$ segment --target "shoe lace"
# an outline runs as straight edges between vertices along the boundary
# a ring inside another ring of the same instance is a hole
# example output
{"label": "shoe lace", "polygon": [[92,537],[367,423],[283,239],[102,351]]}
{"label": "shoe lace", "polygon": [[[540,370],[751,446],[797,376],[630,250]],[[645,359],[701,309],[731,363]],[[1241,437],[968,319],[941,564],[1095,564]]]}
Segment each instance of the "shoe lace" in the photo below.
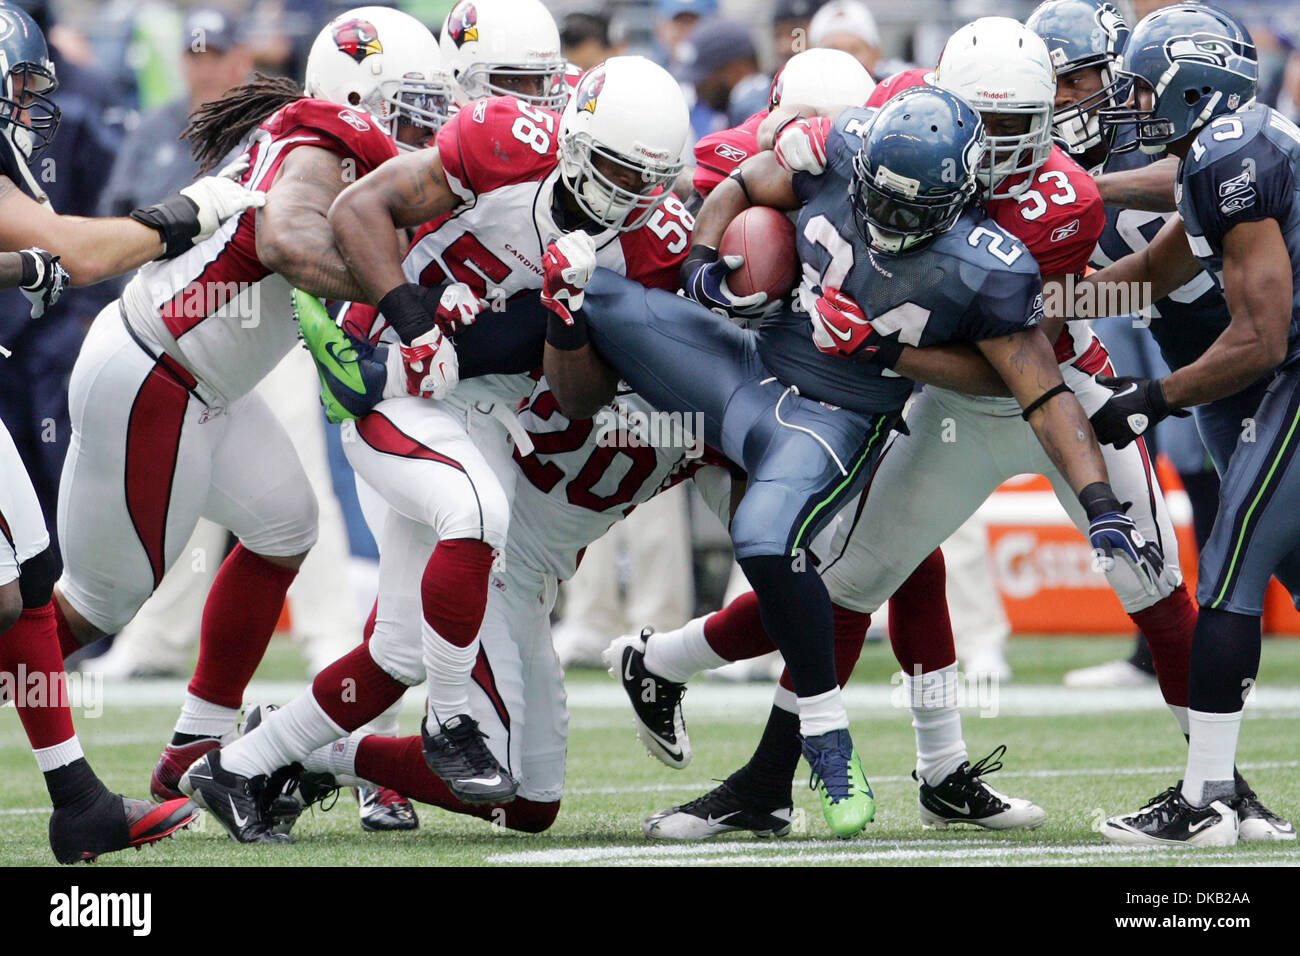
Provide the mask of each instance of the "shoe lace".
{"label": "shoe lace", "polygon": [[995,750],[969,767],[967,775],[971,780],[992,773],[1004,768],[1000,758],[1006,754],[1006,744],[1000,744]]}
{"label": "shoe lace", "polygon": [[496,771],[499,765],[487,745],[487,734],[481,730],[476,722],[467,722],[451,730],[444,727],[443,733],[453,748],[468,765],[471,772],[476,774]]}
{"label": "shoe lace", "polygon": [[720,801],[724,800],[729,788],[725,781],[717,781],[719,786],[697,798],[681,805],[680,810],[687,811],[710,810],[717,807]]}
{"label": "shoe lace", "polygon": [[810,765],[809,789],[815,790],[819,781],[823,785],[832,802],[838,802],[849,797],[851,789],[849,771],[850,754],[838,748],[814,751],[810,756],[806,748],[805,755]]}

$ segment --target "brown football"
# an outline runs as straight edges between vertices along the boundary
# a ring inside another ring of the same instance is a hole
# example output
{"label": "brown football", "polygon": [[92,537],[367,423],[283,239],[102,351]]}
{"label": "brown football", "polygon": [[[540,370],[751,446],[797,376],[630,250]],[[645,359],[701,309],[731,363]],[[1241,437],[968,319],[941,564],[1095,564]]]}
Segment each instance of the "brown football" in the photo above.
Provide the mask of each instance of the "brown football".
{"label": "brown football", "polygon": [[754,206],[743,211],[727,226],[719,246],[719,256],[738,254],[745,257],[744,265],[727,276],[727,286],[735,296],[746,296],[758,291],[767,291],[769,302],[785,297],[794,287],[799,277],[799,265],[796,250],[794,225],[784,213],[772,207]]}

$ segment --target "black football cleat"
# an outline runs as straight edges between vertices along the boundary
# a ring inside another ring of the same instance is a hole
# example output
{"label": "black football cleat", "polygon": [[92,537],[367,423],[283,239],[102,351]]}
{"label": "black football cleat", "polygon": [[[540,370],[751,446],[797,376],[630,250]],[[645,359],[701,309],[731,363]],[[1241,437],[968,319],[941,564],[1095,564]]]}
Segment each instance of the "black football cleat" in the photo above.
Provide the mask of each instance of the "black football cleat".
{"label": "black football cleat", "polygon": [[611,675],[621,683],[632,705],[638,739],[652,756],[673,769],[683,769],[690,763],[692,752],[684,721],[681,702],[687,685],[661,679],[645,667],[646,646],[654,631],[647,626],[638,634],[624,635],[614,641],[602,655]]}
{"label": "black football cleat", "polygon": [[410,831],[418,828],[418,820],[413,806],[405,797],[390,788],[366,786],[354,789],[359,807],[359,818],[361,829],[368,832]]}
{"label": "black football cleat", "polygon": [[1181,795],[1181,780],[1176,785],[1162,792],[1134,813],[1111,817],[1102,824],[1100,834],[1111,842],[1128,845],[1179,846],[1234,846],[1239,839],[1237,812],[1222,801],[1214,800],[1204,807],[1193,807]]}
{"label": "black football cleat", "polygon": [[642,829],[647,837],[663,840],[697,841],[732,832],[749,831],[761,838],[784,836],[790,832],[793,816],[793,806],[761,807],[744,800],[724,781],[717,788],[686,804],[659,811],[642,822]]}
{"label": "black football cleat", "polygon": [[174,799],[158,804],[113,794],[105,789],[85,808],[64,807],[54,810],[49,823],[49,836],[51,847],[57,861],[63,864],[94,860],[102,854],[133,847],[141,847],[163,839],[191,823],[197,815],[199,809],[191,800],[184,798]]}
{"label": "black football cleat", "polygon": [[1248,788],[1243,791],[1240,790],[1231,802],[1232,808],[1236,811],[1239,822],[1239,839],[1243,841],[1273,842],[1278,841],[1293,841],[1297,839],[1297,832],[1294,824],[1275,813],[1264,805],[1253,790]]}
{"label": "black football cleat", "polygon": [[266,808],[271,805],[276,795],[270,789],[270,779],[264,774],[249,778],[227,771],[221,766],[220,752],[218,748],[203,756],[183,774],[180,781],[180,789],[216,818],[232,838],[241,843],[287,843],[292,841],[288,835],[272,832],[273,821],[266,818]]}
{"label": "black football cleat", "polygon": [[923,825],[940,830],[953,823],[965,823],[992,830],[1031,829],[1041,825],[1047,816],[1044,810],[1027,799],[1008,796],[998,791],[981,779],[982,775],[994,772],[1002,767],[1000,760],[1007,748],[1002,745],[974,765],[964,762],[936,786],[930,787],[913,772],[913,778],[919,781],[918,804]]}
{"label": "black football cleat", "polygon": [[421,725],[424,758],[431,771],[441,779],[456,798],[468,804],[497,804],[513,800],[517,792],[517,783],[499,763],[488,747],[485,734],[479,729],[476,721],[466,713],[448,719],[436,735],[429,733],[426,716]]}

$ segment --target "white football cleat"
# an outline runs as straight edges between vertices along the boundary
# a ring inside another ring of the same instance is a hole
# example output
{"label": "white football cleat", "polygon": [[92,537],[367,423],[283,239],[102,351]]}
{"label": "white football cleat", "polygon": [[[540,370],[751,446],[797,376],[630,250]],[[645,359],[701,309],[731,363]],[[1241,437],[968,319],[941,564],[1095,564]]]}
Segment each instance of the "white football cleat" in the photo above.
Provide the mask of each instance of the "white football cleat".
{"label": "white football cleat", "polygon": [[1240,836],[1237,812],[1222,801],[1214,800],[1204,807],[1193,807],[1181,796],[1181,781],[1176,785],[1162,792],[1136,812],[1111,817],[1102,824],[1101,835],[1110,842],[1125,845],[1158,846],[1223,847],[1236,845]]}
{"label": "white football cleat", "polygon": [[966,761],[933,788],[921,780],[918,795],[919,812],[923,825],[940,830],[952,823],[965,823],[992,830],[1029,829],[1039,826],[1046,818],[1045,810],[1030,801],[1006,795],[998,791],[981,779],[981,775],[994,772],[1002,767],[1000,760],[1006,749],[1004,744],[972,766]]}

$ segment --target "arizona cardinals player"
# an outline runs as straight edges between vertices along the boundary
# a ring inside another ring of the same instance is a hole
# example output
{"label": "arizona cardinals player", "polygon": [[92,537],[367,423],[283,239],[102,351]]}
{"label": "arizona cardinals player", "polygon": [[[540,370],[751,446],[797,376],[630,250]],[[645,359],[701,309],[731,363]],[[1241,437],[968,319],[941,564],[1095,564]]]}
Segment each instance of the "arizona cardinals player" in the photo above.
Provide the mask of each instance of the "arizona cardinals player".
{"label": "arizona cardinals player", "polygon": [[60,489],[60,539],[67,567],[56,591],[64,653],[123,627],[174,562],[201,514],[231,529],[240,541],[219,570],[204,610],[199,661],[172,738],[155,768],[151,788],[159,796],[173,795],[182,770],[234,729],[245,685],[261,658],[296,570],[315,538],[316,505],[290,440],[252,387],[291,349],[297,336],[288,301],[293,283],[331,297],[365,297],[337,253],[325,216],[332,199],[346,184],[396,155],[396,139],[420,143],[440,120],[451,92],[450,78],[438,72],[437,42],[413,17],[383,8],[359,8],[330,21],[314,41],[307,68],[307,96],[291,81],[260,77],[198,111],[187,132],[197,157],[208,167],[248,139],[246,182],[266,193],[262,210],[245,213],[180,257],[139,270],[118,299],[96,317],[69,384],[74,434]]}
{"label": "arizona cardinals player", "polygon": [[[66,283],[91,284],[159,257],[179,255],[215,231],[223,220],[261,202],[261,197],[227,179],[208,177],[155,205],[120,219],[88,219],[55,214],[30,165],[54,136],[61,113],[52,96],[58,85],[43,33],[24,10],[0,3],[0,198],[0,282],[21,288],[31,301],[33,320],[56,302]],[[55,808],[49,824],[50,846],[59,862],[74,862],[130,846],[154,842],[188,823],[197,811],[187,800],[170,800],[159,806],[110,793],[87,764],[68,709],[51,595],[58,568],[33,487],[7,431],[0,425],[0,620],[0,699],[13,699]],[[38,703],[28,693],[39,686],[45,688]]]}
{"label": "arizona cardinals player", "polygon": [[[468,104],[439,133],[436,149],[402,158],[343,192],[329,213],[341,251],[396,334],[406,396],[386,399],[360,421],[344,447],[357,474],[392,508],[380,538],[381,594],[375,635],[368,644],[320,673],[311,691],[270,716],[255,732],[230,745],[219,758],[227,771],[244,779],[268,774],[360,726],[390,705],[408,686],[428,680],[429,713],[424,730],[424,758],[457,798],[469,803],[500,803],[514,796],[518,785],[489,749],[468,701],[495,551],[505,544],[514,479],[510,436],[524,452],[530,446],[512,411],[533,385],[526,375],[481,375],[458,383],[456,350],[429,351],[423,343],[448,316],[463,324],[480,313],[506,338],[534,335],[530,322],[510,320],[541,286],[546,244],[572,230],[583,230],[595,242],[595,262],[658,288],[674,288],[693,220],[666,190],[679,170],[689,120],[679,88],[666,71],[642,57],[614,57],[584,76],[562,117],[513,97],[495,97]],[[426,223],[403,261],[396,249],[371,241],[382,230]],[[393,580],[414,569],[420,576],[418,607],[401,606]],[[570,345],[562,322],[547,333],[547,357]],[[320,363],[337,350],[328,342],[313,351]],[[504,303],[504,312],[492,315],[488,302]],[[340,693],[346,685],[359,688],[357,696]]]}
{"label": "arizona cardinals player", "polygon": [[562,55],[558,28],[549,10],[538,0],[459,0],[448,13],[440,33],[440,46],[443,58],[466,97],[471,100],[491,96],[513,96],[532,105],[555,111],[562,109],[570,90],[564,80],[567,64]]}

